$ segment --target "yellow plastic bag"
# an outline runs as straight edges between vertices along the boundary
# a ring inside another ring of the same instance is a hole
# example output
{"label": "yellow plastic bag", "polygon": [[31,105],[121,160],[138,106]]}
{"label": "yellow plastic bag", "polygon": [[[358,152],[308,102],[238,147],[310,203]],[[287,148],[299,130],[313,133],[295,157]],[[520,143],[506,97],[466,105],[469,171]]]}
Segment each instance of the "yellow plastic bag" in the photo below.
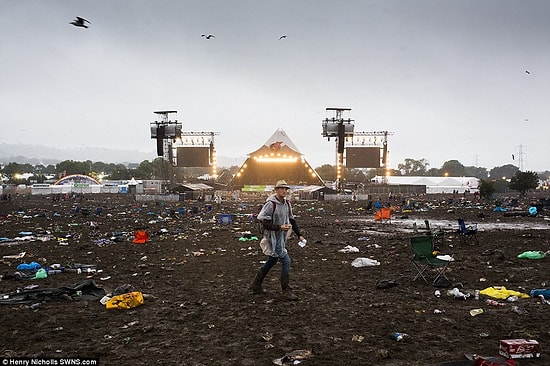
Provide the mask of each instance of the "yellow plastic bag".
{"label": "yellow plastic bag", "polygon": [[529,294],[523,293],[516,291],[507,289],[503,286],[495,286],[489,287],[484,289],[480,291],[480,294],[488,296],[493,298],[500,299],[506,299],[511,296],[516,296],[519,298],[529,298],[530,296]]}
{"label": "yellow plastic bag", "polygon": [[106,302],[106,309],[128,309],[136,307],[144,303],[143,293],[136,291],[133,292],[131,292],[119,295],[114,296]]}

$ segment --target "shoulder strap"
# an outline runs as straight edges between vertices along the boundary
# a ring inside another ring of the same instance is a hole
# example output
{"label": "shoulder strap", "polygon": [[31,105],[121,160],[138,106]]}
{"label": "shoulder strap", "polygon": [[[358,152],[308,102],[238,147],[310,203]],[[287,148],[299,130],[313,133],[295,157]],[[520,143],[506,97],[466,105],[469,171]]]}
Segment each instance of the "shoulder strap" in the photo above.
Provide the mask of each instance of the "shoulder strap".
{"label": "shoulder strap", "polygon": [[[273,222],[273,215],[275,211],[276,207],[276,203],[275,201],[271,201],[273,205],[272,218],[271,222],[272,220]],[[291,206],[289,201],[287,200],[285,200],[287,204],[289,209],[289,213],[293,212],[291,210]]]}

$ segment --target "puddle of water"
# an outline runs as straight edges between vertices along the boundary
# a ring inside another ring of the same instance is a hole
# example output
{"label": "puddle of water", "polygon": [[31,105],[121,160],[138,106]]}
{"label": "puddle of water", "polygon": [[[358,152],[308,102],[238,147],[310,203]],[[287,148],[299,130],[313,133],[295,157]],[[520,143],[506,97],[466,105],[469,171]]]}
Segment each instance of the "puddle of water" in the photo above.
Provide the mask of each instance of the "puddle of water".
{"label": "puddle of water", "polygon": [[[539,222],[520,222],[516,223],[486,222],[478,222],[477,227],[479,231],[511,230],[546,230],[550,229],[550,221]],[[401,230],[412,230],[415,222],[417,226],[418,230],[422,231],[425,227],[423,220],[403,219],[392,219],[390,223],[379,223],[372,219],[355,219],[359,221],[383,225],[393,225],[397,227]],[[445,230],[458,230],[458,223],[454,220],[429,220],[431,229],[434,230],[440,229]],[[475,222],[466,222],[467,226],[470,225],[475,224]],[[354,219],[349,220],[354,222]]]}

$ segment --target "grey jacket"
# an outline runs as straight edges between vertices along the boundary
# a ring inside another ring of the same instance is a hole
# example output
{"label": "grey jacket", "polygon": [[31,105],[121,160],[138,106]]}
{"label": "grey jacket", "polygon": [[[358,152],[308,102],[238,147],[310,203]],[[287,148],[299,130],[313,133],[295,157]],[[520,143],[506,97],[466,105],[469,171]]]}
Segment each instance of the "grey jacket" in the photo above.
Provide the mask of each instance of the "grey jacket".
{"label": "grey jacket", "polygon": [[290,204],[286,199],[282,202],[278,201],[275,194],[274,194],[266,199],[266,202],[258,215],[258,219],[262,220],[264,228],[265,228],[264,235],[270,244],[273,252],[272,256],[281,258],[286,256],[288,253],[286,249],[286,240],[288,232],[279,229],[280,225],[287,224],[293,224],[293,229],[299,236],[299,230],[296,225],[296,230],[294,230],[295,223]]}

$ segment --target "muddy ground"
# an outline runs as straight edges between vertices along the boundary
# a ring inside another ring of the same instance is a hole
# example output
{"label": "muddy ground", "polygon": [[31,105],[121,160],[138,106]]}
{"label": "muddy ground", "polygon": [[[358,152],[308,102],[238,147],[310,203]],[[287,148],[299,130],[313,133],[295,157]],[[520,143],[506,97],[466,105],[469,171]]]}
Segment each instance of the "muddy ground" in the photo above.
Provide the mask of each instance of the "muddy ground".
{"label": "muddy ground", "polygon": [[[2,259],[0,272],[6,276],[0,283],[0,293],[7,294],[34,284],[38,289],[69,287],[90,279],[107,293],[125,284],[146,295],[143,305],[127,310],[107,309],[97,299],[76,296],[46,297],[26,303],[0,304],[2,327],[0,357],[31,357],[54,358],[83,357],[99,358],[102,365],[272,365],[274,361],[295,350],[311,350],[311,356],[300,363],[304,365],[430,365],[453,360],[463,360],[465,353],[498,356],[499,339],[521,338],[536,339],[542,346],[542,358],[518,362],[522,365],[549,365],[546,347],[550,340],[547,321],[550,307],[531,297],[499,306],[486,305],[485,298],[460,300],[446,294],[448,289],[458,287],[464,294],[496,285],[527,294],[532,289],[550,287],[549,259],[517,259],[518,253],[550,250],[550,233],[544,210],[537,217],[507,216],[493,210],[494,204],[477,205],[469,201],[449,203],[442,197],[417,198],[418,207],[408,213],[397,200],[391,222],[376,222],[364,202],[296,202],[293,209],[309,243],[303,248],[297,245],[297,238],[290,238],[289,251],[292,258],[291,284],[300,301],[288,302],[282,298],[278,280],[280,265],[275,266],[264,284],[266,294],[253,296],[248,287],[264,258],[256,241],[247,239],[246,231],[256,232],[249,215],[256,212],[259,200],[245,199],[240,202],[223,202],[222,207],[198,214],[178,213],[178,208],[207,210],[205,203],[189,202],[173,204],[159,202],[137,203],[131,196],[83,196],[80,208],[90,208],[90,214],[74,213],[75,199],[54,202],[51,197],[13,197],[10,203],[0,203],[0,249],[2,257],[27,252],[22,259]],[[410,239],[415,221],[421,232],[426,218],[446,232],[438,248],[442,254],[454,254],[455,260],[449,267],[450,288],[440,288],[442,297],[433,296],[437,288],[420,280],[412,281]],[[96,265],[99,273],[64,272],[44,279],[9,279],[19,264],[33,261],[46,266],[56,263],[69,268],[77,263]],[[479,225],[479,244],[463,244],[456,233],[458,217]],[[146,244],[133,244],[133,231],[138,228],[147,228],[151,238]],[[358,256],[378,260],[381,265],[357,268],[350,264]],[[218,224],[219,214],[232,214],[231,224]],[[396,281],[397,287],[376,288],[380,280]],[[394,331],[408,334],[402,342],[389,338]],[[347,245],[358,247],[359,253],[340,253]],[[43,240],[12,240],[30,234]],[[115,232],[123,232],[122,241],[109,240]],[[482,308],[485,313],[471,317],[470,309]],[[104,207],[100,216],[94,214],[98,206]]]}

